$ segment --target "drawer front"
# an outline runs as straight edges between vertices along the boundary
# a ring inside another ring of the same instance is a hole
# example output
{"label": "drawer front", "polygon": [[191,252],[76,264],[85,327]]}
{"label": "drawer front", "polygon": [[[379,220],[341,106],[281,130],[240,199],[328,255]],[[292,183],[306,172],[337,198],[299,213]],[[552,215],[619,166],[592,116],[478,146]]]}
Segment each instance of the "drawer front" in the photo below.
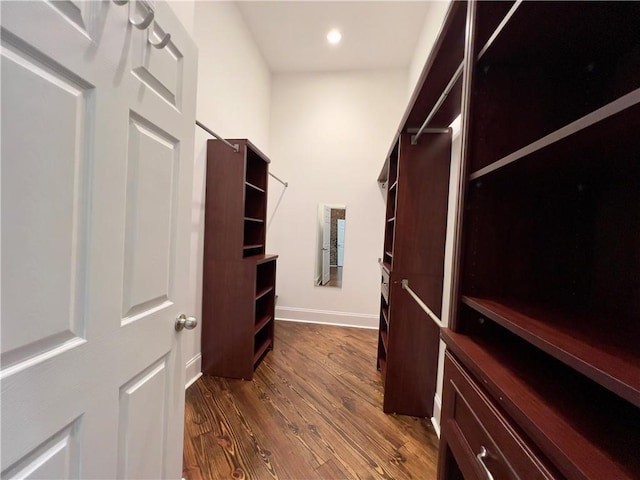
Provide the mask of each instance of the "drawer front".
{"label": "drawer front", "polygon": [[[526,442],[514,429],[509,422],[496,408],[493,403],[480,389],[475,382],[462,368],[453,356],[448,351],[445,356],[445,374],[443,416],[443,433],[459,466],[467,480],[474,478],[487,480],[491,476],[494,480],[511,479],[538,479],[557,478],[533,452]],[[481,462],[477,457],[486,451]]]}
{"label": "drawer front", "polygon": [[383,268],[381,270],[382,274],[381,287],[381,290],[382,294],[386,301],[389,302],[389,275],[387,271]]}

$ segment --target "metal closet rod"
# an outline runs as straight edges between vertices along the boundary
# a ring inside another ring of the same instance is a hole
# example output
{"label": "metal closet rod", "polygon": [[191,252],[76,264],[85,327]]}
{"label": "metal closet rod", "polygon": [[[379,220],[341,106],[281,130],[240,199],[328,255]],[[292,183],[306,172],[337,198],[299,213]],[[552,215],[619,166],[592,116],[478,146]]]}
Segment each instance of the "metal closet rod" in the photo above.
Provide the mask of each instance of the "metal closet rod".
{"label": "metal closet rod", "polygon": [[422,309],[431,319],[439,328],[445,328],[440,319],[435,314],[417,295],[409,286],[409,281],[406,279],[402,279],[401,282],[402,289],[404,289],[409,293]]}
{"label": "metal closet rod", "polygon": [[448,96],[461,74],[463,69],[464,62],[459,65],[459,66],[452,77],[450,81],[444,90],[436,103],[431,111],[418,131],[411,139],[411,144],[416,145],[419,138],[425,131],[428,124],[432,119],[438,111]]}
{"label": "metal closet rod", "polygon": [[288,187],[288,182],[285,182],[279,178],[275,175],[270,172],[268,172],[269,175],[279,182],[285,186],[285,188]]}
{"label": "metal closet rod", "polygon": [[[221,137],[203,124],[197,120],[195,122],[197,126],[198,126],[217,139],[221,141],[226,145],[233,149],[235,152],[239,152],[239,144],[232,144],[225,139]],[[288,187],[288,182],[285,182],[269,171],[268,174],[286,187]]]}
{"label": "metal closet rod", "polygon": [[239,150],[239,145],[235,144],[232,144],[223,138],[218,135],[210,129],[197,120],[195,122],[197,126],[198,126],[217,139],[221,141],[226,145],[233,149],[236,152],[240,151]]}

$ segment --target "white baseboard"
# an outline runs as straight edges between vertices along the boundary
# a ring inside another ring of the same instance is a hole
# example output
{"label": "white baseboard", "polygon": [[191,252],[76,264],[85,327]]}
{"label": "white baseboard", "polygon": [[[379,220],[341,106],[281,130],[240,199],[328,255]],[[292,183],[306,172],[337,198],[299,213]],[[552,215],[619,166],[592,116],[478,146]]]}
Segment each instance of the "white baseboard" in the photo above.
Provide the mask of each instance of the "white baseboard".
{"label": "white baseboard", "polygon": [[196,380],[202,376],[201,369],[201,363],[202,359],[201,357],[201,353],[199,353],[196,355],[186,363],[186,372],[185,376],[186,382],[185,389],[192,385]]}
{"label": "white baseboard", "polygon": [[441,403],[441,398],[437,393],[434,397],[434,403],[433,416],[431,419],[432,424],[437,435],[440,439],[440,430],[441,408],[442,408]]}
{"label": "white baseboard", "polygon": [[281,307],[277,306],[275,314],[276,320],[289,321],[304,323],[311,323],[360,328],[375,329],[379,328],[379,318],[377,315],[365,314],[310,309],[291,307]]}

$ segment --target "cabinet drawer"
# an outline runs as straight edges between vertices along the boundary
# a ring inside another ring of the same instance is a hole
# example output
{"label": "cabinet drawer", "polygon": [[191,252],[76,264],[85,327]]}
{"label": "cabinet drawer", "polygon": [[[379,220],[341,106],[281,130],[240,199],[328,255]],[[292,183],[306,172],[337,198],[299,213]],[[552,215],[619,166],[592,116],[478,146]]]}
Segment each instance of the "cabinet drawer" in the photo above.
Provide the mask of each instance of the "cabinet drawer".
{"label": "cabinet drawer", "polygon": [[383,267],[381,270],[382,274],[381,287],[381,290],[382,294],[386,301],[389,302],[389,274]]}
{"label": "cabinet drawer", "polygon": [[[548,479],[557,477],[538,457],[505,417],[497,410],[492,401],[483,393],[475,382],[462,368],[455,358],[448,351],[445,356],[445,373],[443,397],[444,402],[442,415],[443,421],[443,433],[460,469],[466,480],[475,478],[485,480],[490,478],[489,473],[494,480],[511,479]],[[482,451],[486,451],[482,463],[478,457]]]}

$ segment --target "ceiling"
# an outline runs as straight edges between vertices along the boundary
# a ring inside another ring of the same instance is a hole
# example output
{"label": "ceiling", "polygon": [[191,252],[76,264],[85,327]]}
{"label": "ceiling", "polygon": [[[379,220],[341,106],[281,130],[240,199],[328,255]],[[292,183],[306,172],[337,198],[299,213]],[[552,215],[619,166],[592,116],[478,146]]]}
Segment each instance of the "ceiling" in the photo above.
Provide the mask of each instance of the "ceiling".
{"label": "ceiling", "polygon": [[[310,72],[388,68],[408,68],[431,2],[424,1],[241,1],[236,3],[246,23],[272,72]],[[329,45],[325,37],[331,28],[338,28],[342,34],[342,40],[338,46]]]}

